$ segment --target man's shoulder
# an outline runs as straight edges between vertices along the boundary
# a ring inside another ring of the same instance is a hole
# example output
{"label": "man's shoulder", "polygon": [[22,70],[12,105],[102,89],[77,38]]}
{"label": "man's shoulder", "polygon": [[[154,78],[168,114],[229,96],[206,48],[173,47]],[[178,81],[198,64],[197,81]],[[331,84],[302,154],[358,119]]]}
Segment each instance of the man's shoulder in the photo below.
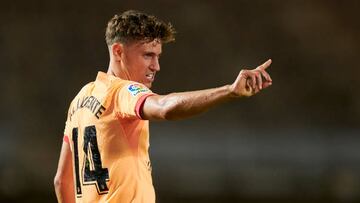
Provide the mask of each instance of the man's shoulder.
{"label": "man's shoulder", "polygon": [[84,97],[89,90],[90,89],[93,87],[94,83],[94,81],[90,82],[84,85],[80,90],[75,96],[72,100],[70,105],[70,107],[72,103],[80,97]]}
{"label": "man's shoulder", "polygon": [[112,83],[112,87],[116,89],[117,90],[125,90],[129,91],[141,89],[146,89],[148,88],[144,85],[138,82],[133,81],[129,80],[121,79],[122,78],[118,78]]}
{"label": "man's shoulder", "polygon": [[82,95],[86,94],[89,90],[90,89],[94,86],[94,81],[90,82],[86,84],[83,86],[75,97],[75,98]]}
{"label": "man's shoulder", "polygon": [[112,75],[107,74],[103,72],[99,72],[95,82],[96,82],[96,86],[99,85],[104,85],[108,87],[106,88],[114,89],[118,90],[124,88],[124,87],[128,89],[130,87],[139,87],[146,88],[146,86],[145,85],[135,81],[125,79]]}

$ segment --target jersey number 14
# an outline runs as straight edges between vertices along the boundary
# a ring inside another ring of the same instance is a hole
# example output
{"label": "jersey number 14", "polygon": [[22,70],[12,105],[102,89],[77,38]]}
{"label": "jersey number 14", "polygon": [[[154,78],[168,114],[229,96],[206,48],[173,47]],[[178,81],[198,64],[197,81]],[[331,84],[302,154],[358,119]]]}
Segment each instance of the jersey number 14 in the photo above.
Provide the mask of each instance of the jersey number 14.
{"label": "jersey number 14", "polygon": [[78,128],[73,128],[72,133],[72,139],[74,146],[74,151],[73,149],[74,155],[75,170],[76,180],[76,192],[77,196],[82,196],[82,190],[80,180],[80,172],[83,181],[83,185],[95,185],[97,190],[98,194],[104,194],[108,193],[108,187],[106,182],[109,181],[109,174],[107,168],[102,168],[102,163],[101,158],[98,147],[96,135],[96,130],[95,126],[87,126],[84,131],[84,135],[83,139],[84,139],[83,145],[84,157],[84,162],[80,171],[79,168],[78,145]]}

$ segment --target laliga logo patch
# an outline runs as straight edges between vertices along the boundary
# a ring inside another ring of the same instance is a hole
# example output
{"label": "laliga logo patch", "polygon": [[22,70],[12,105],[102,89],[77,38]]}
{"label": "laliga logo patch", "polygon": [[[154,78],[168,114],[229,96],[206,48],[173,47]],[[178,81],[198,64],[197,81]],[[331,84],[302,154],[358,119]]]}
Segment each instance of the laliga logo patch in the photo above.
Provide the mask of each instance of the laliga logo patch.
{"label": "laliga logo patch", "polygon": [[130,92],[132,96],[136,96],[138,94],[143,92],[147,92],[149,90],[137,84],[130,84],[128,87],[128,91]]}

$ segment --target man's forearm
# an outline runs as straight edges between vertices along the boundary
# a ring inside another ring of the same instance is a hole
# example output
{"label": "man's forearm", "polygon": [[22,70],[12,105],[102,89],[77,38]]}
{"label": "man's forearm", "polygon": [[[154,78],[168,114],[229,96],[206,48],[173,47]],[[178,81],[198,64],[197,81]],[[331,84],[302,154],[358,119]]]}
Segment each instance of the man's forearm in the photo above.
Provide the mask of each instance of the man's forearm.
{"label": "man's forearm", "polygon": [[58,202],[59,203],[71,203],[75,202],[74,195],[73,182],[63,182],[61,183],[55,184],[55,190]]}
{"label": "man's forearm", "polygon": [[56,175],[54,179],[54,185],[57,198],[58,202],[60,203],[64,202],[65,203],[71,203],[75,202],[74,185],[72,161],[72,154],[70,149],[70,145],[66,142],[64,141],[61,149],[58,167]]}
{"label": "man's forearm", "polygon": [[210,108],[228,100],[234,97],[233,96],[230,89],[230,85],[226,85],[221,87],[202,90],[186,92],[173,93],[166,95],[161,95],[148,98],[145,102],[143,112],[145,119],[153,119],[155,114],[155,119],[173,120],[187,118],[206,111]]}

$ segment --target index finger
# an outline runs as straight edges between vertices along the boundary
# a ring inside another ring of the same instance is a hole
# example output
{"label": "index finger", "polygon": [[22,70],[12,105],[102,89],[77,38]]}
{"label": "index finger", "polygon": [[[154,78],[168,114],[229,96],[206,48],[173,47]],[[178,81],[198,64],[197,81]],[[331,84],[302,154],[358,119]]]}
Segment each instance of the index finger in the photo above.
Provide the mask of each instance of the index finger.
{"label": "index finger", "polygon": [[272,60],[270,59],[266,61],[266,62],[256,68],[258,68],[264,70],[270,66],[272,62]]}

